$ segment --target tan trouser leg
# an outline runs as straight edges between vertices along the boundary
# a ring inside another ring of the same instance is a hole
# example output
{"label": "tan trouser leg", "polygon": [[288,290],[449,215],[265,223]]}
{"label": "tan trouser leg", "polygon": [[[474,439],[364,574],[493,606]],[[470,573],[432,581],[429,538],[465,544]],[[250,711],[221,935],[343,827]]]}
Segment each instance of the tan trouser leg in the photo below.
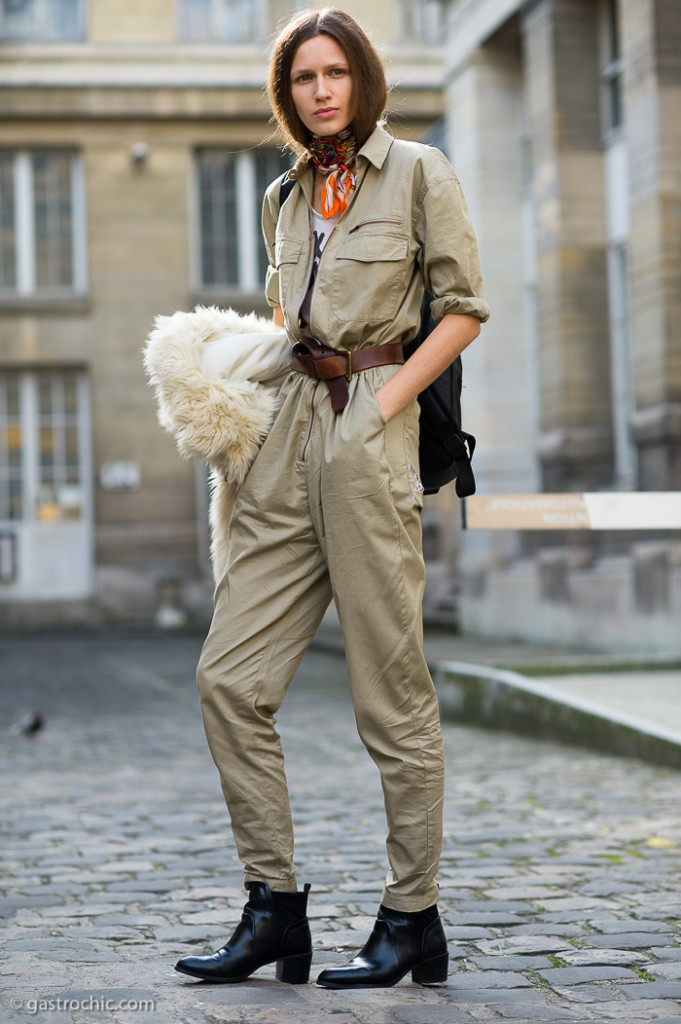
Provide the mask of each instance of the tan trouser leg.
{"label": "tan trouser leg", "polygon": [[290,680],[329,602],[332,584],[344,632],[353,702],[360,734],[381,774],[388,824],[388,850],[390,865],[382,902],[396,910],[421,910],[437,901],[436,873],[440,854],[444,767],[437,701],[422,652],[421,605],[424,581],[417,479],[418,411],[415,403],[385,425],[373,391],[396,370],[385,366],[358,375],[351,381],[349,406],[339,415],[332,412],[327,389],[300,377],[288,384],[290,394],[239,495],[232,524],[230,566],[217,591],[214,621],[199,664],[199,686],[208,741],[221,776],[239,853],[246,867],[246,881],[261,880],[278,889],[295,889],[292,825],[280,743],[273,722]]}
{"label": "tan trouser leg", "polygon": [[343,630],[352,695],[360,735],[380,771],[388,825],[387,847],[390,865],[382,902],[395,910],[417,911],[437,902],[438,888],[435,879],[441,850],[444,762],[437,696],[422,652],[422,601],[425,573],[421,550],[420,493],[415,472],[418,462],[418,409],[415,402],[385,426],[373,392],[396,371],[394,367],[382,367],[358,375],[349,404],[339,418],[330,410],[327,394],[319,397],[318,434],[313,432],[312,442],[322,445],[320,489],[323,524],[323,545]]}
{"label": "tan trouser leg", "polygon": [[219,771],[239,855],[245,868],[245,882],[262,881],[279,891],[297,890],[293,859],[293,828],[281,746],[274,717],[283,700],[290,681],[330,601],[330,588],[324,559],[308,513],[305,480],[295,470],[295,462],[305,435],[308,409],[291,404],[283,410],[238,495],[232,520],[229,569],[217,588],[213,621],[199,663],[197,676],[207,741]]}

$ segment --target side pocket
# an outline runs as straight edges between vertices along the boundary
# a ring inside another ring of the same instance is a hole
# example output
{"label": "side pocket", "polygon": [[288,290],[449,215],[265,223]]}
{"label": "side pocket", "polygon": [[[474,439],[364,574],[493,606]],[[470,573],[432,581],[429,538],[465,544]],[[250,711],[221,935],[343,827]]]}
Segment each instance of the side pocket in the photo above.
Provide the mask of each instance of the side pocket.
{"label": "side pocket", "polygon": [[375,417],[383,429],[387,428],[387,423],[381,409],[377,398],[376,393],[383,385],[381,382],[374,387],[369,386],[370,398],[371,404],[373,408]]}
{"label": "side pocket", "polygon": [[405,410],[404,439],[404,455],[406,466],[406,474],[409,491],[407,501],[422,510],[424,502],[423,485],[420,477],[419,464],[419,424],[420,408],[418,402],[415,398]]}
{"label": "side pocket", "polygon": [[386,462],[390,472],[392,498],[396,507],[404,509],[416,507],[419,511],[423,506],[423,487],[419,472],[419,404],[415,399],[386,423],[379,405],[376,393],[382,385],[377,383],[376,389],[371,389],[372,424],[380,431]]}

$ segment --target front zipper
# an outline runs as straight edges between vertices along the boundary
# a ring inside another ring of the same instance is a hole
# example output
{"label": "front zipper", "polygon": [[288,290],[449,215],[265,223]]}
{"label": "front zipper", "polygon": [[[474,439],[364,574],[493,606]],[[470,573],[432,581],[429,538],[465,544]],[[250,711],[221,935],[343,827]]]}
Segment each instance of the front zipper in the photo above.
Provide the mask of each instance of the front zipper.
{"label": "front zipper", "polygon": [[392,219],[372,219],[361,222],[351,229],[349,230],[348,235],[353,233],[361,228],[369,225],[382,224],[388,224],[401,226],[404,222],[402,220]]}
{"label": "front zipper", "polygon": [[312,393],[310,405],[310,419],[308,431],[302,453],[301,461],[305,462],[307,449],[310,441],[315,417],[315,402],[316,392],[318,385],[317,381]]}

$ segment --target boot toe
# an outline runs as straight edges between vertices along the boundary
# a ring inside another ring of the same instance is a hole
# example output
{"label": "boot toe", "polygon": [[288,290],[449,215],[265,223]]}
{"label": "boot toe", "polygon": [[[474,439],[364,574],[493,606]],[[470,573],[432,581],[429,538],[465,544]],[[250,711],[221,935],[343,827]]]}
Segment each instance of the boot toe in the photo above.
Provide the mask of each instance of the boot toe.
{"label": "boot toe", "polygon": [[181,959],[177,962],[174,969],[179,972],[192,976],[201,976],[204,958],[194,956],[190,956]]}
{"label": "boot toe", "polygon": [[229,962],[230,958],[217,954],[206,956],[189,956],[181,959],[175,966],[175,971],[203,980],[223,981],[240,980],[233,976],[233,967]]}
{"label": "boot toe", "polygon": [[393,985],[403,974],[385,971],[380,965],[367,963],[355,960],[347,964],[323,970],[317,978],[317,985],[322,987],[340,989],[386,987]]}
{"label": "boot toe", "polygon": [[330,968],[322,971],[316,979],[316,984],[321,987],[332,988],[340,988],[349,987],[344,982],[344,973],[347,974],[347,972],[343,972],[342,968]]}

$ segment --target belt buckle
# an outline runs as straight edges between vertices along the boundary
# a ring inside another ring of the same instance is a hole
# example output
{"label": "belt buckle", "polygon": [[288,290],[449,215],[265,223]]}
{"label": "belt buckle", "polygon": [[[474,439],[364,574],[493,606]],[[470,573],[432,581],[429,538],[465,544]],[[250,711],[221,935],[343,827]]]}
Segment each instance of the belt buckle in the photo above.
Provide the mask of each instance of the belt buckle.
{"label": "belt buckle", "polygon": [[346,354],[347,358],[347,370],[345,376],[348,383],[352,380],[352,352],[348,351]]}

